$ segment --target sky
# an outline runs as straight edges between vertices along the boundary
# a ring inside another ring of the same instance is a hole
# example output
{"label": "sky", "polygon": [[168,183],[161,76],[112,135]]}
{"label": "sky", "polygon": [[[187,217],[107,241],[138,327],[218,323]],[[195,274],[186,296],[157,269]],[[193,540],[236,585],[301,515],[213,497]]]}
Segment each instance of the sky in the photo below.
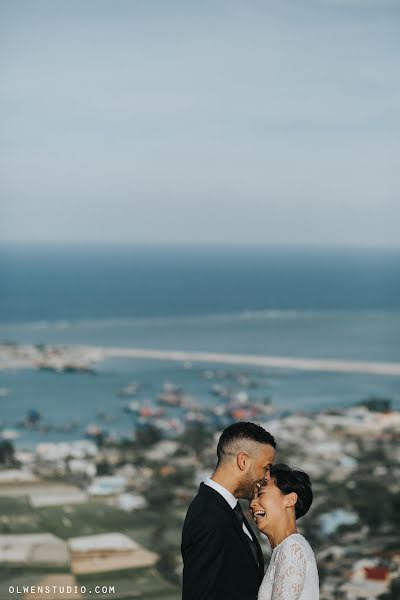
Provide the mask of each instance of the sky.
{"label": "sky", "polygon": [[334,245],[399,246],[400,193],[400,3],[396,0],[207,0],[199,1],[107,0],[1,0],[0,15],[0,239],[24,241],[68,241]]}

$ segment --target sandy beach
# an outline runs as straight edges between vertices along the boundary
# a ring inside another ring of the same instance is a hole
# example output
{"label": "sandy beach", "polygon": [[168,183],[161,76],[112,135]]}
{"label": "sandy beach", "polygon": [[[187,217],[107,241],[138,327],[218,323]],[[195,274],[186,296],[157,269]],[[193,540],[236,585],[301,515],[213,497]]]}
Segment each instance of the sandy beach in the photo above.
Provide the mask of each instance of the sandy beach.
{"label": "sandy beach", "polygon": [[85,346],[48,346],[14,345],[2,344],[0,348],[0,369],[17,369],[42,368],[60,371],[67,370],[75,370],[80,371],[92,368],[94,364],[113,358],[119,358],[155,360],[196,363],[262,367],[266,368],[289,369],[308,371],[354,373],[360,373],[387,376],[400,376],[400,363],[394,362],[361,361],[347,360],[305,358],[263,355],[167,350],[137,348]]}
{"label": "sandy beach", "polygon": [[344,361],[325,359],[294,358],[290,357],[257,355],[219,353],[151,350],[141,349],[117,348],[106,349],[102,348],[107,358],[134,358],[191,362],[195,362],[264,367],[291,369],[311,371],[347,372],[352,373],[367,373],[385,375],[400,375],[400,363],[373,362],[359,361]]}

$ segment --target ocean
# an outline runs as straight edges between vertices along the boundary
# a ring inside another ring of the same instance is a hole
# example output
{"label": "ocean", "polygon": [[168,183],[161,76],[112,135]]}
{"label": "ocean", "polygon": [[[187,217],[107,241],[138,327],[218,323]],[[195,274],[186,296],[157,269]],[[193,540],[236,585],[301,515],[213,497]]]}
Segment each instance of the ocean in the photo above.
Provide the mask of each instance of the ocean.
{"label": "ocean", "polygon": [[[309,358],[393,362],[400,362],[400,250],[307,248],[135,246],[124,245],[2,244],[0,250],[0,341],[34,344],[72,344],[218,352]],[[117,395],[119,389],[133,381],[140,382],[139,401],[153,401],[166,381],[171,381],[204,404],[216,403],[216,398],[210,392],[210,381],[203,376],[208,365],[195,364],[190,366],[167,361],[115,359],[96,365],[96,374],[58,373],[43,371],[0,371],[0,388],[8,389],[8,395],[0,398],[0,418],[4,428],[14,429],[31,408],[40,411],[44,422],[50,423],[49,432],[22,430],[16,444],[27,447],[39,441],[83,437],[86,425],[96,423],[117,434],[133,431],[134,419],[124,411],[126,400]],[[350,405],[372,396],[390,398],[396,407],[400,407],[400,377],[347,373],[308,372],[278,369],[263,370],[247,367],[242,370],[258,381],[253,393],[256,400],[268,397],[277,411],[311,411]],[[62,431],[62,423],[79,417],[79,424],[73,432]]]}

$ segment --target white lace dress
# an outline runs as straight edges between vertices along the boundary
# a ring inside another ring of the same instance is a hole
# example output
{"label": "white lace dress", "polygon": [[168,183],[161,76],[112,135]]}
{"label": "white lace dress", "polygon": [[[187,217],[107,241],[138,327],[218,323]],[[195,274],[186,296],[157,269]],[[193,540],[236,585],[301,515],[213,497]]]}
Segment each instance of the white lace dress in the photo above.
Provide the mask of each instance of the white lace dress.
{"label": "white lace dress", "polygon": [[258,593],[258,600],[319,600],[319,578],[314,553],[306,539],[300,534],[291,534],[274,548],[269,566],[264,577]]}

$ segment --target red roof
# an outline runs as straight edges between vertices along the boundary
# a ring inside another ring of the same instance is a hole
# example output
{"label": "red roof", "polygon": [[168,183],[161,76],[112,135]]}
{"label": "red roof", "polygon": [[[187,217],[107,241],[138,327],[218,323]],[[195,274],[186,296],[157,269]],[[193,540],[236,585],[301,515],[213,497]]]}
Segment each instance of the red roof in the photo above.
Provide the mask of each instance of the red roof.
{"label": "red roof", "polygon": [[366,567],[364,568],[365,574],[367,579],[374,580],[386,580],[389,576],[389,571],[387,568],[383,567]]}

